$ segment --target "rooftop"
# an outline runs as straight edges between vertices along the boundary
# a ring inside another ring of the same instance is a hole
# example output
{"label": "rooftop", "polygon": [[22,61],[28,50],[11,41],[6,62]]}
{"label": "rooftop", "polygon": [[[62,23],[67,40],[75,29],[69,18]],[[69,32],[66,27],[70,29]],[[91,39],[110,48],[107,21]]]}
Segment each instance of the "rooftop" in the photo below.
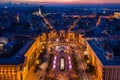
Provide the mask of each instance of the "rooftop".
{"label": "rooftop", "polygon": [[103,65],[108,66],[120,66],[120,59],[107,59],[105,55],[106,53],[102,48],[95,45],[95,41],[93,40],[87,40],[87,41],[95,53],[96,55],[99,59]]}
{"label": "rooftop", "polygon": [[34,40],[31,40],[27,42],[16,54],[8,58],[0,58],[0,65],[17,65],[23,63],[25,58],[24,54],[25,54],[28,49],[29,49],[32,44],[33,44]]}

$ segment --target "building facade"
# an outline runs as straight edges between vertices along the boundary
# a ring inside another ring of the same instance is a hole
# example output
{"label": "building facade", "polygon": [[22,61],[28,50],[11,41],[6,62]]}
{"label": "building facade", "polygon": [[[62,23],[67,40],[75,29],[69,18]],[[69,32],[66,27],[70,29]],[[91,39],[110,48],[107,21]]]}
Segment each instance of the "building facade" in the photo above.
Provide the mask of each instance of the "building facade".
{"label": "building facade", "polygon": [[33,63],[38,57],[40,54],[40,48],[39,50],[40,46],[40,36],[35,39],[28,41],[15,55],[9,58],[0,58],[0,80],[25,80],[27,75],[28,74],[31,67]]}
{"label": "building facade", "polygon": [[86,51],[89,58],[92,63],[93,66],[95,66],[95,70],[96,72],[94,76],[95,76],[94,79],[95,80],[120,80],[120,75],[119,77],[120,73],[120,65],[119,60],[107,59],[105,55],[106,52],[101,48],[97,46],[95,42],[93,40],[89,40],[87,41],[86,42],[87,47]]}

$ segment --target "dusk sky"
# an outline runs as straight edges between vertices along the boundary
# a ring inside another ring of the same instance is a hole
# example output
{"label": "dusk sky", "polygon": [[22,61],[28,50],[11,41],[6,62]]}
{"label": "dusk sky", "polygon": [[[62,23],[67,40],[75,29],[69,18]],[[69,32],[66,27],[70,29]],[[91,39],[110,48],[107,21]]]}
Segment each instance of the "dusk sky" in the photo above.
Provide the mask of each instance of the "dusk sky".
{"label": "dusk sky", "polygon": [[49,3],[53,2],[57,2],[68,3],[90,3],[88,2],[93,3],[120,3],[120,0],[0,0],[0,2],[51,2]]}

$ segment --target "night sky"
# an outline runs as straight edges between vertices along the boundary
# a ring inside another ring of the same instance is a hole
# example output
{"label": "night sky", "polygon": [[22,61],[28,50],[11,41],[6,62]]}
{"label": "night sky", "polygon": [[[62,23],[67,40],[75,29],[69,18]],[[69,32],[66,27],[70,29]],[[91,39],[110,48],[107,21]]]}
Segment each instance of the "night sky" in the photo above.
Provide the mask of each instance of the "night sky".
{"label": "night sky", "polygon": [[120,3],[120,0],[0,0],[0,2],[55,2],[53,3],[57,2],[68,3],[90,3],[88,2],[93,3]]}

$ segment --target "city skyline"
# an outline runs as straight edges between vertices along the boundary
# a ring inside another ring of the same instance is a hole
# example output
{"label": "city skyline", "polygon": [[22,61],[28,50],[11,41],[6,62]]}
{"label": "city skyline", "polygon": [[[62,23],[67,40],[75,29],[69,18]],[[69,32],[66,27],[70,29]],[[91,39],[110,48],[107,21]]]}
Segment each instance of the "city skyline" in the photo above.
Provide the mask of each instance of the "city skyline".
{"label": "city skyline", "polygon": [[77,4],[75,3],[80,4],[88,3],[87,4],[89,3],[90,4],[98,4],[98,3],[102,4],[109,3],[116,4],[120,3],[120,0],[98,0],[100,1],[96,0],[90,0],[92,1],[86,0],[58,0],[60,1],[53,0],[47,1],[49,0],[1,0],[0,3],[12,2],[13,3],[19,3],[23,2],[30,3],[49,3],[47,4],[52,3],[62,3],[73,4]]}
{"label": "city skyline", "polygon": [[120,80],[120,22],[120,5],[119,0],[115,1],[116,0],[90,0],[88,3],[88,0],[60,0],[54,1],[56,0],[17,0],[0,0],[0,58],[0,80]]}

